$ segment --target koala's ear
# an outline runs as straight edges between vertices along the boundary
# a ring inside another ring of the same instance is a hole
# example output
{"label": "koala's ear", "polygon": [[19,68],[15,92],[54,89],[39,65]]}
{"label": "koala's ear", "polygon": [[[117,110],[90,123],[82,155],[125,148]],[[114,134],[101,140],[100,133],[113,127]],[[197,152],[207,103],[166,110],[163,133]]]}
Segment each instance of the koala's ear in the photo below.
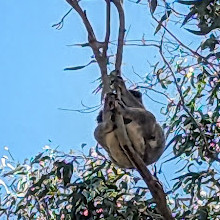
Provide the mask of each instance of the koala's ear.
{"label": "koala's ear", "polygon": [[138,91],[134,90],[129,90],[130,93],[135,97],[139,99],[142,98],[142,93]]}

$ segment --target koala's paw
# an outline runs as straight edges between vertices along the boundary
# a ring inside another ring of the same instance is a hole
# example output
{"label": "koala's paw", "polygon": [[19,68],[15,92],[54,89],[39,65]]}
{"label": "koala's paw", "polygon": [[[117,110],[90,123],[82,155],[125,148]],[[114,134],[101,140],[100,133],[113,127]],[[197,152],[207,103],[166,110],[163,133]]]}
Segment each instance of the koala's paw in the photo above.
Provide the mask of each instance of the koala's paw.
{"label": "koala's paw", "polygon": [[123,102],[117,99],[115,102],[115,107],[118,113],[121,114],[123,113],[126,107]]}
{"label": "koala's paw", "polygon": [[105,105],[107,110],[113,110],[115,107],[116,94],[112,93],[107,93],[105,99]]}
{"label": "koala's paw", "polygon": [[116,76],[113,81],[113,85],[115,89],[119,88],[121,91],[125,91],[123,90],[126,89],[125,83],[124,82],[122,78],[123,77],[117,76]]}

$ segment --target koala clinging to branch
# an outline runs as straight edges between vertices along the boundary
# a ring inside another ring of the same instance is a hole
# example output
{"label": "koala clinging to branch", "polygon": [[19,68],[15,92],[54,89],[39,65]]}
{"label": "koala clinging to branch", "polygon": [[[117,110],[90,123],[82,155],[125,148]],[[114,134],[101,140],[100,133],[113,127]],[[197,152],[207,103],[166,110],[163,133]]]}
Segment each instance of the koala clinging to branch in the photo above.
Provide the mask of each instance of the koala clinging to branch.
{"label": "koala clinging to branch", "polygon": [[[100,112],[97,118],[98,123],[99,123],[94,133],[96,139],[101,146],[108,152],[109,156],[113,162],[122,168],[133,168],[130,162],[125,154],[121,148],[118,140],[115,134],[115,132],[117,128],[115,124],[115,117],[117,113],[117,108],[116,110],[115,104],[117,97],[117,95],[113,93],[108,93],[106,96],[104,105],[104,109]],[[124,118],[124,122],[125,126],[132,123],[132,119]],[[140,149],[138,153],[144,152],[144,149]],[[142,141],[143,141],[142,137],[141,136],[136,138],[141,140]],[[143,148],[143,144],[138,145]]]}
{"label": "koala clinging to branch", "polygon": [[157,161],[162,154],[165,146],[165,139],[164,134],[162,129],[156,121],[154,115],[150,112],[146,110],[142,103],[142,95],[140,92],[132,90],[127,90],[123,80],[121,77],[114,77],[113,84],[115,88],[120,90],[121,100],[118,100],[117,95],[113,93],[108,93],[105,99],[104,108],[99,114],[97,118],[98,125],[94,133],[95,137],[98,142],[108,153],[112,161],[120,167],[123,168],[134,168],[133,166],[120,146],[118,138],[115,134],[117,128],[115,124],[115,118],[116,114],[122,114],[124,122],[127,133],[130,140],[134,149],[137,153],[142,158],[146,165],[152,164]]}

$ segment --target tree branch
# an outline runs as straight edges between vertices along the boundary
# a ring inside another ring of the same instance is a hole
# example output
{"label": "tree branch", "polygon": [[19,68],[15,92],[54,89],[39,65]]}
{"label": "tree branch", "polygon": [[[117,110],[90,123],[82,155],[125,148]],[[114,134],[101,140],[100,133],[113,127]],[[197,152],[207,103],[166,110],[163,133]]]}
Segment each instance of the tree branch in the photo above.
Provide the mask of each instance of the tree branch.
{"label": "tree branch", "polygon": [[122,4],[122,0],[112,0],[112,1],[116,7],[119,15],[119,28],[118,41],[117,52],[116,57],[115,70],[119,76],[120,74],[121,76],[121,67],[122,61],[123,47],[124,43],[125,27],[125,19],[124,12]]}
{"label": "tree branch", "polygon": [[95,41],[97,41],[92,27],[88,19],[87,20],[86,12],[82,10],[82,9],[79,5],[77,0],[66,0],[77,12],[79,14],[83,21],[88,33],[88,37],[89,43],[91,43]]}
{"label": "tree branch", "polygon": [[109,41],[110,35],[110,19],[111,9],[110,0],[105,0],[106,2],[106,29],[105,44],[103,49],[103,53],[106,57],[107,55],[107,53]]}
{"label": "tree branch", "polygon": [[[100,52],[100,48],[104,49],[106,47],[105,43],[97,41],[95,34],[91,25],[86,15],[86,12],[82,10],[82,9],[79,5],[78,0],[66,0],[75,10],[80,16],[86,28],[88,35],[88,40],[89,44],[92,49],[96,59],[101,71],[101,75],[103,84],[103,88],[102,97],[103,99],[104,94],[111,91],[109,83],[109,79],[107,73],[107,58],[106,53],[104,54],[101,50]],[[107,38],[108,36],[108,28],[106,32]]]}
{"label": "tree branch", "polygon": [[115,120],[117,128],[115,132],[116,132],[116,137],[117,135],[121,147],[123,151],[126,155],[129,160],[132,164],[137,170],[140,174],[147,185],[157,205],[157,207],[164,219],[168,220],[172,220],[174,219],[168,206],[167,205],[166,200],[166,196],[161,184],[159,183],[157,179],[154,178],[148,169],[140,156],[135,152],[131,143],[128,137],[124,123],[122,115],[118,114],[117,113],[116,116]]}

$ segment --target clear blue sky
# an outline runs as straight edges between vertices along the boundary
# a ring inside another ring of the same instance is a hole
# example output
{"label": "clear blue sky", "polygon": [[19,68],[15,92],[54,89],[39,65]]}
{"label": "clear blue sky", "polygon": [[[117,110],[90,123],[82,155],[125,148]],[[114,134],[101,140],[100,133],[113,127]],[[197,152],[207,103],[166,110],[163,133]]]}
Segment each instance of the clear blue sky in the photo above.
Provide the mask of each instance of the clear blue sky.
{"label": "clear blue sky", "polygon": [[[69,148],[77,151],[82,143],[87,143],[89,147],[96,145],[93,135],[93,131],[96,125],[95,119],[98,112],[87,114],[57,110],[59,108],[82,109],[81,101],[88,106],[94,106],[100,104],[100,94],[96,95],[92,94],[98,83],[93,83],[100,75],[97,65],[93,64],[84,69],[76,71],[62,71],[66,67],[86,64],[91,60],[92,52],[89,48],[66,47],[66,45],[77,43],[85,43],[87,38],[86,32],[78,15],[74,11],[66,18],[63,29],[57,31],[52,25],[60,21],[61,17],[71,8],[64,0],[34,0],[30,1],[26,0],[16,1],[9,0],[0,2],[0,15],[1,25],[0,46],[1,50],[0,61],[0,155],[5,154],[4,146],[8,146],[14,157],[21,161],[32,156],[41,151],[43,146],[49,144],[48,139],[52,140],[52,146],[60,145],[60,149],[68,152]],[[143,32],[147,39],[156,39],[153,35],[155,28],[146,6],[137,5],[126,2],[126,27],[131,26],[127,39],[141,39]],[[148,47],[125,47],[124,52],[123,71],[128,78],[138,81],[138,77],[133,75],[132,65],[141,76],[147,75],[149,68],[148,60],[158,62],[159,57],[155,57],[155,49]],[[98,0],[85,1],[84,5],[99,40],[104,39],[104,1]],[[156,114],[157,118],[161,120],[160,110],[161,106],[145,98],[145,105]],[[113,32],[110,40],[116,39],[117,27],[117,14],[113,12],[112,25]]]}

